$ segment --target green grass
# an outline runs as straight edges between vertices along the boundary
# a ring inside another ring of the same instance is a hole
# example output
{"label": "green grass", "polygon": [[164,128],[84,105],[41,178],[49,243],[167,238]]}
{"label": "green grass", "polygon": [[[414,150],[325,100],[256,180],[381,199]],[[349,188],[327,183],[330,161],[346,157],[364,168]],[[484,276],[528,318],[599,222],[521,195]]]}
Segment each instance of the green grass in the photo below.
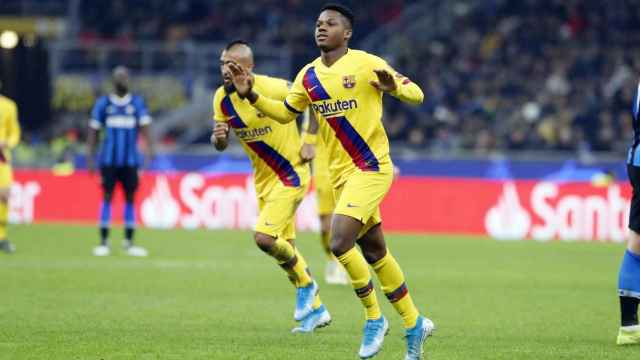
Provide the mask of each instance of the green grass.
{"label": "green grass", "polygon": [[[294,292],[280,269],[254,246],[249,232],[215,231],[171,231],[139,230],[138,240],[152,252],[148,259],[129,258],[119,252],[108,258],[95,258],[90,255],[97,238],[94,227],[52,225],[12,226],[11,237],[18,247],[17,254],[0,256],[0,359],[356,359],[363,320],[360,305],[350,288],[321,285],[321,294],[334,319],[332,325],[309,336],[291,334]],[[390,235],[387,240],[405,272],[414,300],[439,327],[427,346],[428,359],[637,359],[640,355],[640,348],[619,348],[613,345],[618,325],[618,308],[615,285],[622,246],[612,244],[500,242],[470,237]],[[402,323],[385,300],[383,310],[391,322],[391,331],[378,359],[403,359]],[[324,258],[315,234],[301,234],[298,243],[316,274],[323,274]]]}

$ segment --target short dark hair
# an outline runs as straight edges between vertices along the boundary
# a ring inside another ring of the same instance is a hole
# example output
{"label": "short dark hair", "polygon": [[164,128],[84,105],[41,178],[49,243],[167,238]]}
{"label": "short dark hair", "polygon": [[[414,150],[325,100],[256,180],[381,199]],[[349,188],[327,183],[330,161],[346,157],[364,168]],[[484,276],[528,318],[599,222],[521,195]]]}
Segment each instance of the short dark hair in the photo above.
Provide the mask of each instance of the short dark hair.
{"label": "short dark hair", "polygon": [[332,10],[338,12],[348,20],[351,27],[353,27],[355,20],[354,14],[352,10],[349,8],[347,6],[335,3],[329,3],[327,4],[322,7],[321,12],[327,10]]}
{"label": "short dark hair", "polygon": [[241,39],[237,39],[232,41],[225,46],[225,50],[229,50],[235,46],[238,45],[244,45],[250,47],[249,43],[246,41]]}

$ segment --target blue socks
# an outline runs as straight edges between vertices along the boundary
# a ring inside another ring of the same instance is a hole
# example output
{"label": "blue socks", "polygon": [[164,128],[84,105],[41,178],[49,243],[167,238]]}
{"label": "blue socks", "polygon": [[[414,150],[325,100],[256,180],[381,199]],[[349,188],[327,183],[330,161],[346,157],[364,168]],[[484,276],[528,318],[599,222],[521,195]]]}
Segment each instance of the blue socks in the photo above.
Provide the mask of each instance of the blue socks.
{"label": "blue socks", "polygon": [[638,307],[640,300],[640,255],[626,250],[620,267],[618,288],[619,288],[620,309],[621,315],[621,326],[625,327],[638,325]]}
{"label": "blue socks", "polygon": [[620,269],[618,287],[620,296],[624,296],[640,298],[640,254],[635,254],[626,249]]}
{"label": "blue socks", "polygon": [[111,216],[111,203],[109,202],[103,201],[101,208],[100,217],[100,227],[104,228],[108,228],[110,226]]}
{"label": "blue socks", "polygon": [[[111,219],[111,202],[103,201],[100,213],[100,230],[101,244],[107,247],[108,243],[109,230]],[[127,201],[124,208],[125,237],[130,246],[133,240],[135,225],[135,208],[133,203]]]}
{"label": "blue socks", "polygon": [[129,202],[128,201],[125,205],[124,212],[124,217],[125,227],[130,228],[131,228],[135,227],[135,211],[134,204]]}

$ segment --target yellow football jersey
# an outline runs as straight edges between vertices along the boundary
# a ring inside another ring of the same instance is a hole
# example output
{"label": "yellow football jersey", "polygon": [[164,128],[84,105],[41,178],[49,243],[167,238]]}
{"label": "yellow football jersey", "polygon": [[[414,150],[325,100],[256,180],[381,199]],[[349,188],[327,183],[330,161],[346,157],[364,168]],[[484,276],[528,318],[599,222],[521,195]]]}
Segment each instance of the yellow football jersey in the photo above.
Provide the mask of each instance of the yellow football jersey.
{"label": "yellow football jersey", "polygon": [[[213,105],[215,121],[227,122],[233,130],[251,161],[254,171],[256,191],[258,197],[262,197],[269,193],[276,184],[280,183],[288,187],[298,187],[308,185],[309,177],[309,164],[302,164],[300,156],[301,140],[295,121],[284,124],[279,123],[267,117],[256,109],[246,100],[240,99],[236,92],[227,95],[224,88],[220,86],[215,93]],[[262,75],[255,75],[254,88],[272,98],[282,100],[287,96],[289,90],[287,81]]]}
{"label": "yellow football jersey", "polygon": [[[374,70],[385,69],[393,75],[398,88],[391,95],[405,102],[417,104],[422,102],[423,96],[421,89],[407,78],[393,70],[383,59],[359,50],[349,49],[347,53],[330,67],[325,66],[319,58],[304,67],[298,74],[284,104],[289,113],[299,113],[310,105],[314,111],[319,123],[319,133],[327,148],[327,153],[330,163],[330,170],[334,187],[340,186],[353,172],[393,172],[393,167],[389,153],[389,143],[382,121],[383,110],[382,103],[383,93],[368,82],[378,80]],[[253,105],[281,121],[290,120],[277,105],[261,96]],[[261,93],[260,88],[255,91]]]}
{"label": "yellow football jersey", "polygon": [[10,162],[11,155],[11,151],[18,143],[20,139],[20,126],[18,120],[18,113],[16,103],[12,100],[4,96],[0,95],[0,142],[5,143],[7,148],[2,152],[0,162]]}

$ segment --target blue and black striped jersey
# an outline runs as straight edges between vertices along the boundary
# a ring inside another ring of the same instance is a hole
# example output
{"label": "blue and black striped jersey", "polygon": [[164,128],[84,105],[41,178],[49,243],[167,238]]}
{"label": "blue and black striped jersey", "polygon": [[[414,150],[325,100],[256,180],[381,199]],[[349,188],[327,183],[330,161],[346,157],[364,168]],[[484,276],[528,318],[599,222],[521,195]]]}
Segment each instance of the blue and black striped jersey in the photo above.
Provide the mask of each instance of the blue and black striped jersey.
{"label": "blue and black striped jersey", "polygon": [[96,102],[91,114],[90,127],[97,130],[104,129],[104,135],[99,154],[99,166],[114,166],[118,167],[129,166],[136,167],[140,165],[141,157],[137,144],[138,131],[139,127],[150,124],[151,120],[142,96],[128,94],[122,98],[115,95],[103,96]]}

